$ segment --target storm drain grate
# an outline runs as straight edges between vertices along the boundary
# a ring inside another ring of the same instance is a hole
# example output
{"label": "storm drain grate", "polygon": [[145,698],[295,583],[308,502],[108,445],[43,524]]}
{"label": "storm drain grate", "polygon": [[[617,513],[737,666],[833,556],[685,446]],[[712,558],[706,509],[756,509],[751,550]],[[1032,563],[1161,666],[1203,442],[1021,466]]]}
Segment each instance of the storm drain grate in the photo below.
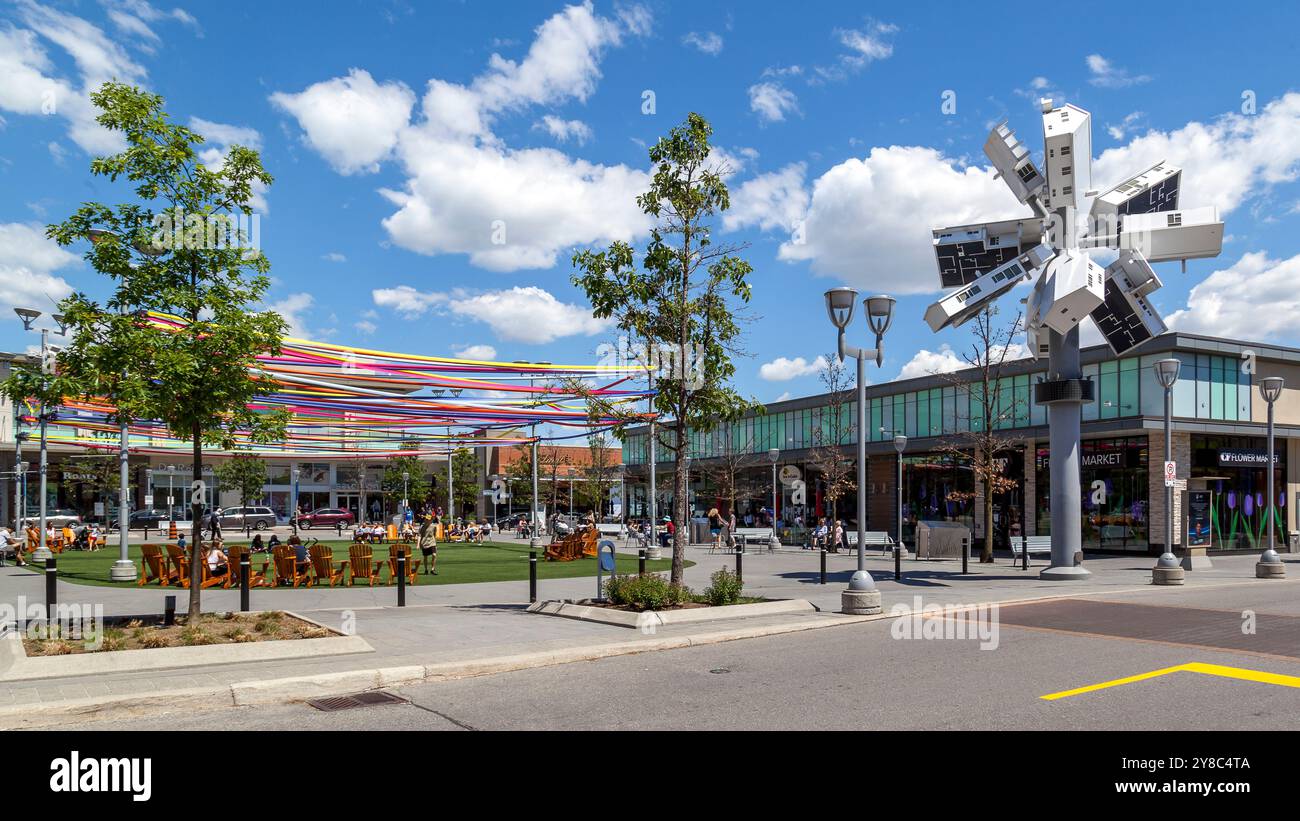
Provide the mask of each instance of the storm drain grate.
{"label": "storm drain grate", "polygon": [[387,691],[380,690],[309,700],[307,704],[321,711],[332,712],[375,705],[408,703],[408,700]]}

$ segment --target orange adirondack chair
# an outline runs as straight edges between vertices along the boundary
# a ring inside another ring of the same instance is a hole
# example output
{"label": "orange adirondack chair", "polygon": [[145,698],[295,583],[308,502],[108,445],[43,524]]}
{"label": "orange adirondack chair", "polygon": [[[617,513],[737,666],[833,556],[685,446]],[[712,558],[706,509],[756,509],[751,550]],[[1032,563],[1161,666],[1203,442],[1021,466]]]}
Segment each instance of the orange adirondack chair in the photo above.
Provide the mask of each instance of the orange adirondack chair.
{"label": "orange adirondack chair", "polygon": [[[168,544],[167,548],[168,556],[176,575],[176,583],[183,588],[190,588],[190,558],[186,549],[181,549],[178,545]],[[213,576],[207,562],[202,560],[201,567],[200,588],[203,589],[224,583],[225,579],[223,576]]]}
{"label": "orange adirondack chair", "polygon": [[142,553],[141,562],[141,572],[136,585],[141,586],[151,582],[156,582],[161,586],[169,586],[173,575],[169,572],[167,559],[162,550],[162,546],[157,544],[144,544],[141,548]]}
{"label": "orange adirondack chair", "polygon": [[394,584],[398,576],[398,567],[397,556],[404,553],[406,557],[406,567],[407,583],[413,585],[417,583],[419,568],[419,562],[413,558],[413,551],[409,545],[400,544],[392,546],[388,562],[390,573],[389,584]]}
{"label": "orange adirondack chair", "polygon": [[331,587],[344,582],[346,570],[349,564],[348,560],[342,560],[336,567],[332,557],[332,548],[315,542],[308,548],[317,583],[328,583]]}
{"label": "orange adirondack chair", "polygon": [[350,575],[349,584],[355,584],[358,580],[367,581],[372,587],[377,580],[381,581],[381,575],[382,565],[373,561],[373,550],[369,545],[353,543],[349,548],[350,560]]}
{"label": "orange adirondack chair", "polygon": [[[248,547],[241,545],[231,545],[227,551],[229,562],[229,569],[225,577],[225,588],[239,587],[241,583],[241,566],[242,556],[248,552]],[[270,561],[263,559],[260,570],[255,569],[255,563],[250,559],[249,587],[261,587],[271,585],[266,576]]]}
{"label": "orange adirondack chair", "polygon": [[313,581],[307,572],[307,567],[300,567],[297,560],[297,554],[294,545],[281,545],[274,550],[275,586],[288,585],[294,587],[303,586],[312,586]]}

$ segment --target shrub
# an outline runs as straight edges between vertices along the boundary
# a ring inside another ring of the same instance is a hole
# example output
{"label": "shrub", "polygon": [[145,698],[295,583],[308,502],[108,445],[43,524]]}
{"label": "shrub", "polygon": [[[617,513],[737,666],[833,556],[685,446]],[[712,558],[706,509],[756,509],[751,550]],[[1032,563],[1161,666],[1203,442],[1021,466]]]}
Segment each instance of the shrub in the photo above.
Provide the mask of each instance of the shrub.
{"label": "shrub", "polygon": [[656,610],[679,605],[689,600],[692,595],[688,587],[671,585],[664,576],[656,574],[649,574],[642,576],[631,575],[611,578],[605,587],[605,595],[612,604],[629,607],[635,610]]}
{"label": "shrub", "polygon": [[140,644],[143,648],[150,649],[156,649],[170,646],[170,641],[165,634],[154,632],[149,632],[139,639]]}
{"label": "shrub", "polygon": [[194,626],[185,628],[180,632],[180,639],[183,644],[189,646],[205,645],[213,643],[213,637],[200,627]]}
{"label": "shrub", "polygon": [[740,599],[743,586],[741,579],[734,573],[724,568],[717,571],[711,575],[711,584],[704,592],[704,597],[711,606],[720,606],[734,604]]}

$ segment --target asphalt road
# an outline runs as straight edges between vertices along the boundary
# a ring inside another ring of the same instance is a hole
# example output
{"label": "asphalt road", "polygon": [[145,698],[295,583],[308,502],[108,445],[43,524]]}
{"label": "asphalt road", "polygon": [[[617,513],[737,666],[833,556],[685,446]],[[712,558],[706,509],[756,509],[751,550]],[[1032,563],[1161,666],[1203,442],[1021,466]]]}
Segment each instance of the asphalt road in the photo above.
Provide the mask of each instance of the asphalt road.
{"label": "asphalt road", "polygon": [[[1300,729],[1300,688],[1181,671],[1048,702],[1042,696],[1195,661],[1300,678],[1300,618],[1295,618],[1281,644],[1295,657],[1277,654],[1279,634],[1270,635],[1269,654],[1000,625],[996,648],[982,649],[980,640],[896,639],[892,620],[409,687],[398,691],[410,704],[371,706],[326,714],[306,705],[261,706],[86,723],[86,729],[382,729],[455,730],[550,729],[598,730],[859,729],[1093,729],[1172,730]],[[1233,632],[1244,607],[1265,614],[1300,617],[1300,608],[1282,593],[1245,585],[1164,597],[1165,604],[1222,610]],[[1114,601],[1142,601],[1140,596],[1115,596]]]}

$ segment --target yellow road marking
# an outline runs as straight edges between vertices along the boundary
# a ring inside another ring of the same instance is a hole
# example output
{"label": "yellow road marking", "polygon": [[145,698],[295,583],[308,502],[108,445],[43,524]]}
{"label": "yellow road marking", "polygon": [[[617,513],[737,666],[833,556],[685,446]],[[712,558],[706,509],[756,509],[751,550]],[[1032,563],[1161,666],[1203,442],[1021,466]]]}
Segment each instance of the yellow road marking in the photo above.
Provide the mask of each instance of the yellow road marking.
{"label": "yellow road marking", "polygon": [[1108,688],[1145,680],[1177,672],[1191,672],[1295,688],[1300,688],[1300,677],[1294,676],[1206,663],[1192,662],[1136,675],[1041,696],[1042,700],[1056,700]]}

